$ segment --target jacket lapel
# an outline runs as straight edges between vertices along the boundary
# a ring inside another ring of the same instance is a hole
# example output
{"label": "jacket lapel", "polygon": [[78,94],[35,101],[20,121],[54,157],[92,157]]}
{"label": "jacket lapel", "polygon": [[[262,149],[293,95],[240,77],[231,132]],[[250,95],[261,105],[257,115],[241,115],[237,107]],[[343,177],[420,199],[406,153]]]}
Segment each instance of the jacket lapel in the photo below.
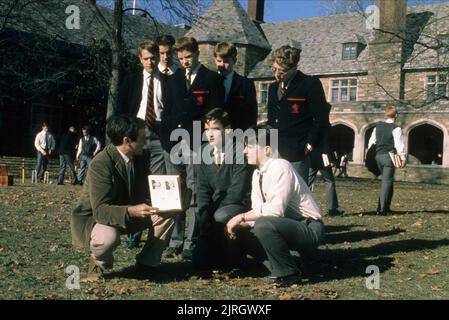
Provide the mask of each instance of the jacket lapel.
{"label": "jacket lapel", "polygon": [[110,155],[111,158],[115,164],[115,167],[120,176],[123,180],[127,187],[128,185],[128,177],[125,165],[125,163],[122,157],[118,151],[117,151],[116,147],[111,144],[107,147],[107,151]]}
{"label": "jacket lapel", "polygon": [[232,97],[238,97],[240,96],[239,91],[241,84],[241,76],[234,72],[233,79],[231,85],[231,86],[228,97],[226,106],[229,107],[232,102],[233,104]]}
{"label": "jacket lapel", "polygon": [[203,75],[205,72],[205,68],[202,64],[198,70],[198,71],[192,84],[191,83],[190,92],[191,92],[196,89],[197,89],[198,85],[198,84],[200,81],[200,79],[203,79]]}
{"label": "jacket lapel", "polygon": [[142,91],[144,83],[143,82],[143,76],[142,72],[144,72],[142,71],[138,73],[136,73],[135,83],[136,85],[134,86],[136,103],[134,103],[134,110],[132,110],[132,115],[136,116],[140,107],[140,102],[142,99]]}

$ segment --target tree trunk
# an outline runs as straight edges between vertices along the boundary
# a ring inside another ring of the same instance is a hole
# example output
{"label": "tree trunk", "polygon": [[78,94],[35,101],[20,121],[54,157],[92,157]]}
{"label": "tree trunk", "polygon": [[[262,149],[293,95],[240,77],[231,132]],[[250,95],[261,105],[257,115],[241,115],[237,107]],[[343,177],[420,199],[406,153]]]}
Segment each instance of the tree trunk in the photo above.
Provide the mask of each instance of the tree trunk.
{"label": "tree trunk", "polygon": [[122,39],[122,31],[123,9],[123,0],[115,0],[114,14],[113,27],[113,31],[111,45],[111,51],[112,56],[111,65],[111,74],[109,90],[108,99],[106,118],[110,117],[114,112],[118,101],[119,85],[121,69]]}

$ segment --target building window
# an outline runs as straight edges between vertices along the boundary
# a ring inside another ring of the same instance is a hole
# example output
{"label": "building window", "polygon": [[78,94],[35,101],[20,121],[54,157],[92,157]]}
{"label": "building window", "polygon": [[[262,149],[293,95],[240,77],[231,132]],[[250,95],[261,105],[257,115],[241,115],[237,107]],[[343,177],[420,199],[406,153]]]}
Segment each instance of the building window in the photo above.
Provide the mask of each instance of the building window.
{"label": "building window", "polygon": [[356,59],[358,54],[357,47],[358,47],[357,43],[345,43],[343,45],[342,60],[354,60]]}
{"label": "building window", "polygon": [[268,103],[268,88],[269,84],[267,83],[261,83],[260,92],[260,104],[265,105],[269,104]]}
{"label": "building window", "polygon": [[331,102],[340,102],[357,101],[357,79],[343,79],[339,80],[332,80],[331,87]]}
{"label": "building window", "polygon": [[427,90],[427,100],[430,101],[443,97],[447,97],[447,76],[445,75],[433,75],[427,77],[426,92]]}

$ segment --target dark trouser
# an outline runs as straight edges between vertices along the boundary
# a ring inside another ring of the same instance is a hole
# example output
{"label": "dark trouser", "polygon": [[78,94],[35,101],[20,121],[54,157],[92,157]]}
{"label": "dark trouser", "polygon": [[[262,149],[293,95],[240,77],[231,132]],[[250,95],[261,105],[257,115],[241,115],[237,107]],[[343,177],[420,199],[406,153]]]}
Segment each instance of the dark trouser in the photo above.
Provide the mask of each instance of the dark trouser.
{"label": "dark trouser", "polygon": [[376,154],[375,158],[380,171],[382,175],[382,180],[380,193],[378,207],[378,211],[384,212],[390,210],[390,207],[393,195],[393,183],[395,168],[390,158],[389,154]]}
{"label": "dark trouser", "polygon": [[[150,165],[149,170],[151,174],[163,175],[166,174],[166,168],[165,161],[159,135],[154,131],[147,128],[145,130],[146,143],[143,150],[144,154],[147,158],[149,165]],[[141,241],[142,231],[128,235],[128,241],[132,243],[137,244]]]}
{"label": "dark trouser", "polygon": [[317,221],[309,219],[305,219],[300,221],[283,217],[261,217],[256,220],[254,227],[249,232],[245,231],[239,233],[237,237],[240,237],[244,247],[248,253],[261,260],[270,271],[273,277],[283,277],[299,273],[300,271],[295,258],[291,255],[290,250],[302,253],[309,253],[316,249],[324,240],[325,231],[322,221]]}
{"label": "dark trouser", "polygon": [[66,167],[68,165],[70,173],[72,184],[76,183],[77,180],[74,168],[74,162],[73,157],[69,154],[60,154],[59,156],[60,164],[60,168],[58,178],[58,183],[62,184],[64,181],[64,179]]}
{"label": "dark trouser", "polygon": [[[167,174],[175,174],[180,175],[182,188],[186,191],[182,195],[191,194],[191,200],[189,210],[178,215],[176,220],[174,229],[170,239],[169,247],[175,248],[177,250],[188,250],[193,251],[198,239],[198,229],[196,224],[197,208],[196,200],[195,167],[193,164],[193,160],[187,156],[184,162],[180,164],[173,164],[170,158],[170,154],[164,150],[165,164],[166,164]],[[188,226],[187,235],[185,235],[186,219],[186,215],[188,220]]]}
{"label": "dark trouser", "polygon": [[193,263],[195,267],[202,269],[207,269],[213,267],[221,268],[222,267],[228,268],[236,266],[240,257],[240,248],[235,241],[228,241],[225,234],[225,227],[228,221],[235,216],[248,210],[245,206],[233,204],[221,207],[213,213],[213,221],[212,232],[207,235],[201,235],[198,240],[198,244],[195,249],[193,257]]}
{"label": "dark trouser", "polygon": [[48,152],[47,155],[43,155],[41,152],[37,152],[37,161],[35,169],[37,173],[37,176],[39,180],[43,180],[43,177],[44,173],[47,169],[48,162],[49,156],[48,158]]}
{"label": "dark trouser", "polygon": [[320,171],[321,175],[325,182],[326,190],[327,207],[328,211],[333,210],[338,208],[338,200],[336,190],[335,179],[331,167],[326,167],[321,169],[316,169],[310,168],[309,173],[308,181],[308,185],[311,190],[318,171]]}
{"label": "dark trouser", "polygon": [[306,157],[304,160],[295,162],[291,162],[291,163],[300,176],[302,177],[305,182],[307,182],[308,181],[310,164],[310,160],[309,156],[306,156]]}
{"label": "dark trouser", "polygon": [[89,165],[92,160],[92,156],[86,155],[80,155],[79,164],[78,181],[83,182]]}

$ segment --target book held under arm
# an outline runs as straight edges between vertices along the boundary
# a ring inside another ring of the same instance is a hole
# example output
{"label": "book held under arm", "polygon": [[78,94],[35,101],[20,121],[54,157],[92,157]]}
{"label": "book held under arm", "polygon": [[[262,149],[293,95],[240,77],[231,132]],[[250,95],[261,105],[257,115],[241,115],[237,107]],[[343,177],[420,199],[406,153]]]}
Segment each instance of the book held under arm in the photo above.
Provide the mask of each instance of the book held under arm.
{"label": "book held under arm", "polygon": [[402,161],[399,155],[393,152],[389,152],[390,157],[393,163],[394,167],[399,168],[403,168],[402,163]]}
{"label": "book held under arm", "polygon": [[179,175],[149,175],[148,178],[151,200],[151,206],[158,208],[160,212],[167,211],[183,211],[182,200],[180,186],[180,179]]}

